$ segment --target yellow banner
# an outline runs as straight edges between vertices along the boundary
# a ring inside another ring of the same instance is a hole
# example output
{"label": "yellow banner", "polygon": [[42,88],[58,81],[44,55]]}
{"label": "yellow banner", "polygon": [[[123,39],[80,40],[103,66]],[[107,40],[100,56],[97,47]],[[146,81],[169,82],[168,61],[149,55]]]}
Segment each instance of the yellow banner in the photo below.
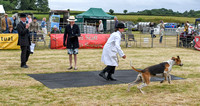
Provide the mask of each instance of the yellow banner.
{"label": "yellow banner", "polygon": [[20,49],[20,46],[17,45],[18,41],[18,34],[0,34],[0,49]]}

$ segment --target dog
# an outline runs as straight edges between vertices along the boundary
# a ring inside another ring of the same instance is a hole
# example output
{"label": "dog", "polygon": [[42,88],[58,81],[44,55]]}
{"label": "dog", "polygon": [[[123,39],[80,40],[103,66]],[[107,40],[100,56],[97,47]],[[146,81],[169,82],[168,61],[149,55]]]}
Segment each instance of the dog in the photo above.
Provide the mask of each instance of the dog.
{"label": "dog", "polygon": [[182,65],[181,60],[179,56],[176,57],[178,58],[173,57],[169,60],[156,65],[150,66],[142,70],[135,69],[133,66],[131,61],[130,60],[130,65],[132,68],[134,70],[140,73],[138,75],[136,79],[136,80],[131,83],[129,83],[127,91],[130,91],[130,88],[136,84],[138,84],[142,82],[144,83],[142,84],[141,85],[137,87],[140,91],[140,92],[144,94],[146,92],[142,91],[142,88],[149,85],[151,77],[155,76],[158,77],[164,77],[166,78],[159,83],[162,83],[168,80],[169,85],[171,81],[171,77],[169,73],[172,69],[173,65],[183,66],[183,63]]}

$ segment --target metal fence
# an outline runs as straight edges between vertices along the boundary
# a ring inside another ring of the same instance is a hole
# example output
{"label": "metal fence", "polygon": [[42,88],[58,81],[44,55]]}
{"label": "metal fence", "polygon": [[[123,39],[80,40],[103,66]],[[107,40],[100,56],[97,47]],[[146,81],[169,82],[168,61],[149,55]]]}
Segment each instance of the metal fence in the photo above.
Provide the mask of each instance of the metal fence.
{"label": "metal fence", "polygon": [[131,34],[126,32],[122,37],[123,38],[122,41],[122,46],[125,47],[147,47],[151,48],[156,47],[160,48],[163,47],[177,47],[178,43],[178,36],[174,36],[164,35],[162,39],[162,43],[160,43],[160,36],[158,35],[155,36],[157,37],[152,38],[150,34],[145,34],[139,33],[135,34],[133,33]]}

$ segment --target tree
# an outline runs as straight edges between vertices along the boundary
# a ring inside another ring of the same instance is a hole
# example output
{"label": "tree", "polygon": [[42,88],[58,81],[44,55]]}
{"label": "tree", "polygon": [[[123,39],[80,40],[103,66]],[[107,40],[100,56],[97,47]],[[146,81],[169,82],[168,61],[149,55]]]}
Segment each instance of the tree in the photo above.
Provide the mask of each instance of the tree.
{"label": "tree", "polygon": [[123,11],[125,15],[128,11],[126,10],[125,10]]}
{"label": "tree", "polygon": [[35,10],[36,8],[36,0],[20,0],[19,6],[20,4],[19,9],[22,10]]}
{"label": "tree", "polygon": [[48,2],[48,0],[37,0],[36,7],[37,5],[37,10],[42,12],[46,12],[50,10]]}
{"label": "tree", "polygon": [[0,5],[1,3],[4,7],[5,11],[16,9],[16,5],[17,6],[19,0],[0,0]]}
{"label": "tree", "polygon": [[114,12],[115,11],[111,9],[109,10],[110,14],[113,14]]}

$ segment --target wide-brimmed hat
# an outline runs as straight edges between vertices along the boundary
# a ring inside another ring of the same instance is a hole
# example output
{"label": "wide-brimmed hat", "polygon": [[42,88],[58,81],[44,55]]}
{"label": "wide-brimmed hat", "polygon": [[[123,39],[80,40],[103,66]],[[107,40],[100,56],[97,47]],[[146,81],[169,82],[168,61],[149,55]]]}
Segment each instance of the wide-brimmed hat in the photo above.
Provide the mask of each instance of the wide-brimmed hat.
{"label": "wide-brimmed hat", "polygon": [[20,14],[20,18],[25,18],[26,16],[26,14],[22,13]]}
{"label": "wide-brimmed hat", "polygon": [[5,16],[9,15],[5,13],[4,16]]}
{"label": "wide-brimmed hat", "polygon": [[77,21],[77,18],[76,20],[74,16],[70,16],[67,20],[68,21]]}
{"label": "wide-brimmed hat", "polygon": [[126,28],[124,24],[122,23],[118,23],[116,27],[117,28]]}

